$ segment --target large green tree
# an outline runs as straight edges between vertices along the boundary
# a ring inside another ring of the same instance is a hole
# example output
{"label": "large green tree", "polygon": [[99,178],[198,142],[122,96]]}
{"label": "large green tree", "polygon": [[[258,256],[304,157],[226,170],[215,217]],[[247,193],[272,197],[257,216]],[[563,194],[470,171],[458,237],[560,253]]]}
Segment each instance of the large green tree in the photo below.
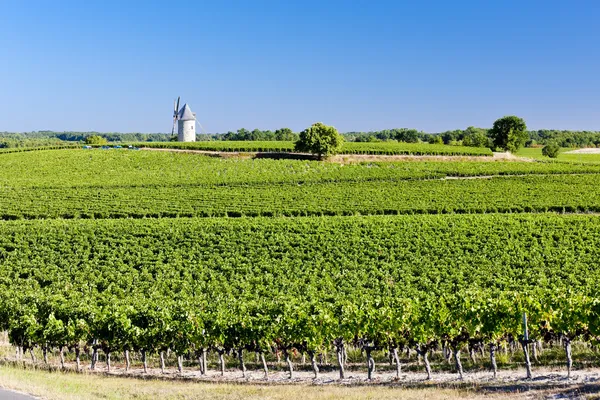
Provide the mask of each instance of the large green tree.
{"label": "large green tree", "polygon": [[526,124],[524,120],[516,116],[506,116],[495,121],[492,129],[488,133],[492,140],[495,147],[500,148],[506,151],[515,152],[524,145],[528,137]]}
{"label": "large green tree", "polygon": [[318,155],[320,159],[337,153],[341,148],[344,140],[342,135],[340,135],[336,128],[318,122],[301,132],[299,136],[299,140],[295,143],[295,151],[308,152]]}

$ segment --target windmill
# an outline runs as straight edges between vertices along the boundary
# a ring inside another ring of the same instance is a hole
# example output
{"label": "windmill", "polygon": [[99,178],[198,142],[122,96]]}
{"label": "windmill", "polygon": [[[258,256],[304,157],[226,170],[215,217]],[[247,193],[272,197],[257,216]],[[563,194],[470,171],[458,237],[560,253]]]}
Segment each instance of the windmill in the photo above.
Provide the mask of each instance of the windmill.
{"label": "windmill", "polygon": [[196,114],[192,112],[190,107],[186,104],[179,108],[180,100],[179,96],[174,103],[172,134],[173,137],[174,133],[176,123],[177,124],[178,132],[178,141],[183,142],[191,142],[196,141],[196,135],[195,124],[198,123],[202,131],[203,129],[199,122],[196,119]]}
{"label": "windmill", "polygon": [[172,132],[171,134],[173,137],[174,133],[175,125],[178,118],[179,105],[180,101],[180,97],[179,96],[176,101],[174,101],[173,123],[172,128]]}

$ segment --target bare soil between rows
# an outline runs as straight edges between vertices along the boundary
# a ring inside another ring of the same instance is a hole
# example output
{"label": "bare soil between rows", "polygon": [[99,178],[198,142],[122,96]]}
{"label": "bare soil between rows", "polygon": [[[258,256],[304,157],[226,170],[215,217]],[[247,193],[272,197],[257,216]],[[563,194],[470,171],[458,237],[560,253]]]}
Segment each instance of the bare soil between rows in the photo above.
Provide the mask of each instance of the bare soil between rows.
{"label": "bare soil between rows", "polygon": [[[359,364],[349,366],[352,370],[346,370],[346,379],[339,379],[339,372],[330,366],[315,379],[312,371],[308,370],[306,365],[298,365],[299,370],[295,370],[293,379],[289,379],[289,372],[279,365],[277,370],[270,371],[267,380],[262,370],[256,369],[247,370],[244,377],[240,369],[227,369],[223,377],[218,370],[209,370],[203,377],[197,367],[186,367],[181,374],[175,368],[167,368],[163,374],[159,368],[148,368],[146,374],[141,367],[135,366],[128,371],[120,364],[113,365],[109,373],[105,365],[100,362],[92,372],[88,365],[82,365],[81,373],[137,379],[181,380],[193,382],[246,384],[255,385],[298,385],[325,386],[329,385],[348,386],[364,386],[375,385],[415,389],[440,388],[469,390],[485,394],[500,393],[508,395],[529,398],[586,398],[600,395],[600,368],[587,368],[573,371],[571,378],[567,379],[566,368],[542,367],[534,368],[533,379],[527,381],[525,369],[499,370],[495,380],[490,371],[466,371],[462,380],[453,371],[434,372],[430,381],[424,372],[401,372],[400,377],[396,379],[396,372],[385,365],[373,374],[373,379],[368,381],[366,371],[358,370]],[[17,361],[5,358],[3,364],[27,368],[35,368],[59,371],[58,365],[52,364],[47,366],[41,363],[33,364],[29,361]],[[75,374],[75,363],[66,363],[66,370]]]}

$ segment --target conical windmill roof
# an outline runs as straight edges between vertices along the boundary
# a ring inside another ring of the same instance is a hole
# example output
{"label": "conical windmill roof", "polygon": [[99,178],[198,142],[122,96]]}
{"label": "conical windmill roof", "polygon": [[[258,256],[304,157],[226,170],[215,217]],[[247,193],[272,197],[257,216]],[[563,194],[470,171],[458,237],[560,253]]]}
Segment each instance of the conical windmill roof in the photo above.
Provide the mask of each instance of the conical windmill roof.
{"label": "conical windmill roof", "polygon": [[195,117],[187,103],[179,110],[178,115],[178,119],[181,120],[195,120]]}

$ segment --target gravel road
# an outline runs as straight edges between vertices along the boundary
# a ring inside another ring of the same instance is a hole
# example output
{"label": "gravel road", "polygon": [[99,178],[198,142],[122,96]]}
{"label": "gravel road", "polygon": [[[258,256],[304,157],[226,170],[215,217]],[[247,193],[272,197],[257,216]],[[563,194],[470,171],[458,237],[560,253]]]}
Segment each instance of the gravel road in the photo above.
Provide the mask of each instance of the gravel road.
{"label": "gravel road", "polygon": [[28,395],[23,394],[3,389],[0,389],[0,400],[34,400],[35,398]]}

